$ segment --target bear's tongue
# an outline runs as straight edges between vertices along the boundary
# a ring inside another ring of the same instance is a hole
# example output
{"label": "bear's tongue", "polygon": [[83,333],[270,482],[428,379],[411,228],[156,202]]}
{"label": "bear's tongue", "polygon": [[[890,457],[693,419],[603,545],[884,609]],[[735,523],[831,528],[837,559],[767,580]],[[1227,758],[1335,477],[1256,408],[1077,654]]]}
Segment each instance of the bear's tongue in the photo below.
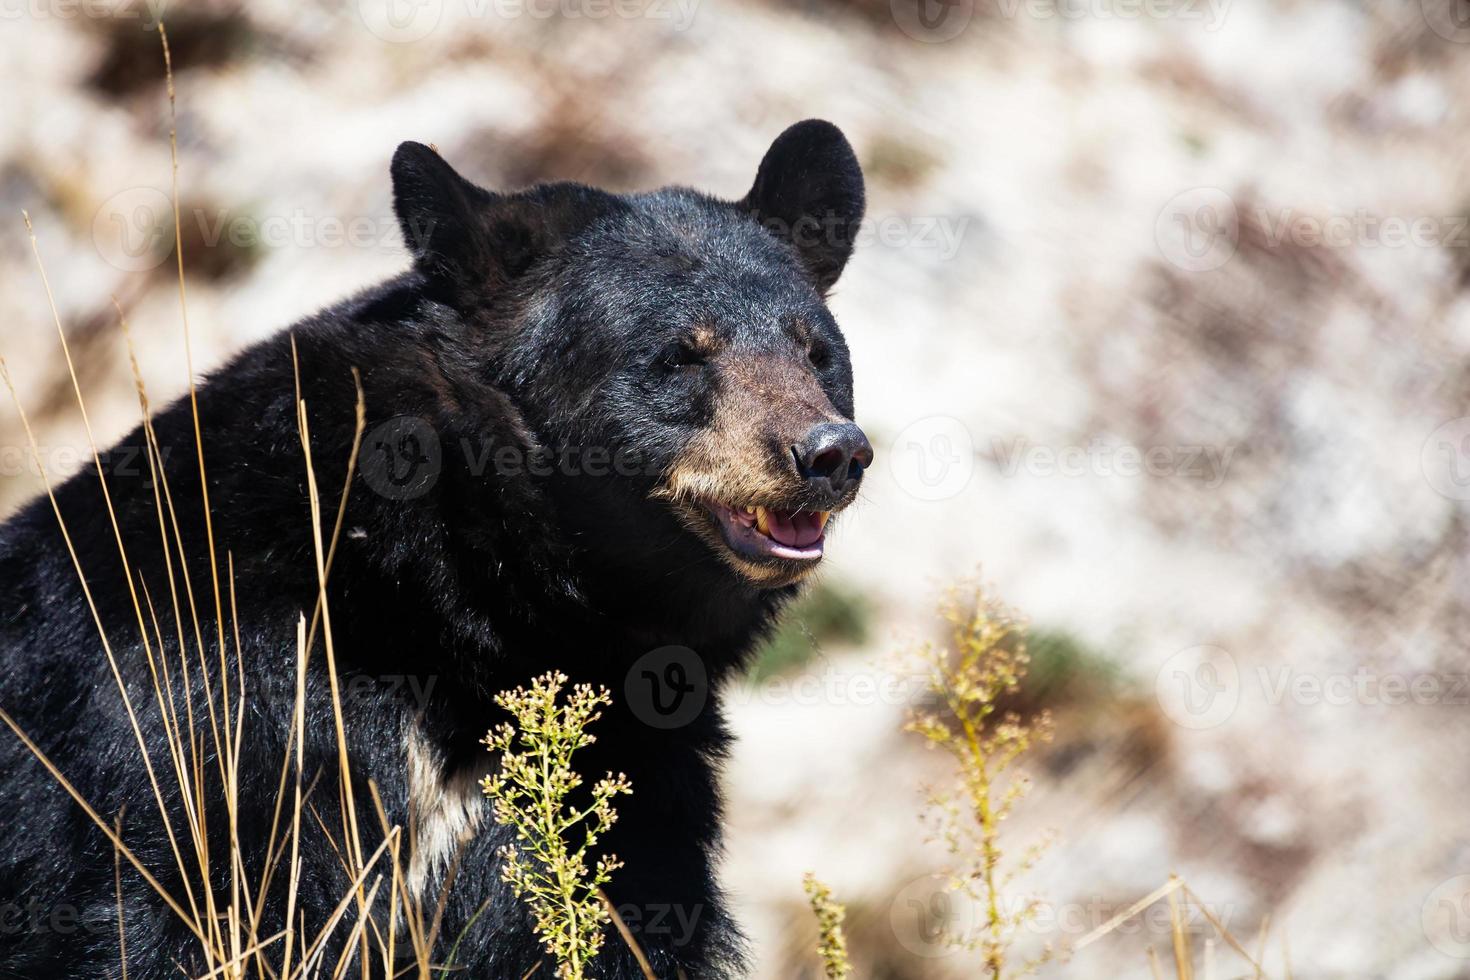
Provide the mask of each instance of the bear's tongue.
{"label": "bear's tongue", "polygon": [[759,529],[780,544],[795,548],[805,548],[813,544],[823,535],[823,522],[818,512],[765,510]]}

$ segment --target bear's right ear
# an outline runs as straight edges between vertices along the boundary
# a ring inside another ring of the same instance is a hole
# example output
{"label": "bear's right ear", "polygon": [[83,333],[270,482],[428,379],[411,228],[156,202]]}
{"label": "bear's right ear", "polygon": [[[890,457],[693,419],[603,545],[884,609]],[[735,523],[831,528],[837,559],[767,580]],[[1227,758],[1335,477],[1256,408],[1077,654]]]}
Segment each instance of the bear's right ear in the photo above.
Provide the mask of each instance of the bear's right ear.
{"label": "bear's right ear", "polygon": [[395,211],[406,246],[414,256],[415,266],[426,275],[446,280],[455,285],[467,285],[471,279],[491,277],[494,260],[486,224],[487,211],[497,198],[463,178],[436,151],[418,142],[404,142],[396,149],[391,166]]}

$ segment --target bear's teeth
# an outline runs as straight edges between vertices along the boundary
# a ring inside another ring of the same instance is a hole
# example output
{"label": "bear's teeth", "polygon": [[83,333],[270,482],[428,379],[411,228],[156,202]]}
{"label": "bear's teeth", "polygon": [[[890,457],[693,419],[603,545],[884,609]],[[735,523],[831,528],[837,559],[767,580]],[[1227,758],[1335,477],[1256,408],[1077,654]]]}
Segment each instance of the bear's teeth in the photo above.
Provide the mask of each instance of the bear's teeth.
{"label": "bear's teeth", "polygon": [[769,536],[769,524],[768,513],[764,507],[758,506],[753,509],[755,516],[756,526],[760,533]]}
{"label": "bear's teeth", "polygon": [[814,511],[817,529],[819,533],[823,531],[831,515],[831,511]]}

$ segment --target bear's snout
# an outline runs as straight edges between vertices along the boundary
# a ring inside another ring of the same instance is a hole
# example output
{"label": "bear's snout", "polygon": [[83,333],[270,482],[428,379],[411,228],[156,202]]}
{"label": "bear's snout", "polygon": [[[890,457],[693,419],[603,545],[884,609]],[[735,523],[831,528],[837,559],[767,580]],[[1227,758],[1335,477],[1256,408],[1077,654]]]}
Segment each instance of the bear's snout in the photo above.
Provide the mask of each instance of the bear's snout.
{"label": "bear's snout", "polygon": [[862,429],[852,422],[837,423],[825,422],[812,427],[792,449],[798,472],[806,482],[812,500],[835,504],[855,489],[861,480],[863,472],[872,463],[873,451]]}

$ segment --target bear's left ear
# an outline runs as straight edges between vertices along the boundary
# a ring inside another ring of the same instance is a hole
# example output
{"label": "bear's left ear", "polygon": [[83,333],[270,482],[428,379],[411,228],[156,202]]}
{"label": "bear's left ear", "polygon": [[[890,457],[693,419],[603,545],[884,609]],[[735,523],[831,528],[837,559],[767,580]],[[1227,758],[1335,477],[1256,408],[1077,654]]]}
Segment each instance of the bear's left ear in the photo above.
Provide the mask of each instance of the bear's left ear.
{"label": "bear's left ear", "polygon": [[462,177],[434,150],[418,142],[404,142],[396,149],[391,166],[395,211],[406,246],[413,255],[416,267],[426,275],[461,285],[477,275],[482,278],[492,271],[495,258],[485,222],[485,215],[496,197]]}
{"label": "bear's left ear", "polygon": [[864,180],[856,156],[840,130],[829,122],[813,119],[793,124],[776,139],[761,161],[753,186],[740,205],[772,233],[793,246],[817,288],[825,293],[838,279],[852,251],[865,208]]}

